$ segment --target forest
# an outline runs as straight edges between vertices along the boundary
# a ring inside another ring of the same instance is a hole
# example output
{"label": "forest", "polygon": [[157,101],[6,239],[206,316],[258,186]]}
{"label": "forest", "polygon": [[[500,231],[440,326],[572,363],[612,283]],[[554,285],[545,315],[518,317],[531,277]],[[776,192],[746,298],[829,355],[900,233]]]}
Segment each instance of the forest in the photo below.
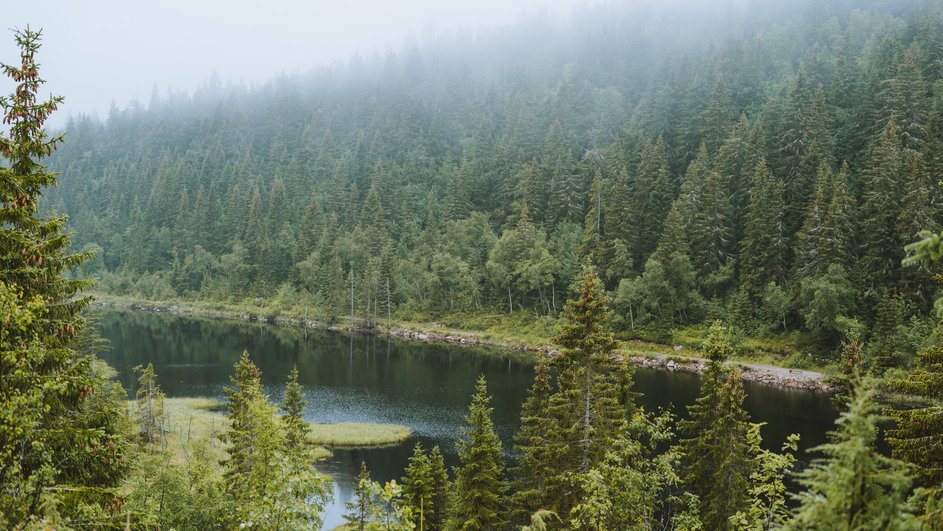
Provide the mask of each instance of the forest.
{"label": "forest", "polygon": [[[45,127],[63,99],[40,97],[39,32],[16,31],[21,63],[1,67],[17,89],[3,99],[0,183],[0,526],[22,529],[317,528],[328,492],[308,438],[296,371],[273,403],[248,352],[235,366],[225,405],[224,455],[196,445],[184,457],[167,454],[163,437],[163,396],[152,367],[141,367],[134,401],[93,353],[101,346],[83,313],[92,300],[88,289],[143,300],[223,301],[314,312],[328,323],[348,317],[370,328],[387,319],[451,321],[498,315],[552,328],[554,354],[538,361],[513,448],[504,448],[493,429],[488,383],[480,379],[458,444],[459,466],[446,471],[439,449],[418,446],[400,482],[374,483],[365,467],[347,516],[349,529],[943,529],[943,352],[938,265],[943,258],[943,5],[925,0],[733,3],[726,9],[604,4],[582,10],[567,24],[532,18],[475,39],[457,32],[434,43],[249,87],[212,80],[194,94],[172,93],[111,111],[105,120],[75,116],[60,130]],[[744,333],[787,338],[832,367],[831,388],[840,414],[828,443],[800,456],[793,436],[778,450],[763,447],[760,428],[743,409],[745,390],[738,370],[726,363]],[[620,337],[670,341],[676,330],[694,326],[704,330],[700,395],[682,417],[637,406],[631,366],[614,353]]]}
{"label": "forest", "polygon": [[212,80],[191,96],[172,92],[110,112],[104,121],[81,116],[68,122],[66,140],[48,162],[63,175],[44,200],[44,208],[67,214],[78,250],[96,252],[81,272],[98,279],[96,291],[141,299],[227,301],[300,314],[306,309],[328,322],[352,315],[367,327],[386,318],[461,323],[483,315],[553,322],[559,315],[584,262],[591,259],[615,305],[617,330],[628,336],[670,341],[671,330],[721,319],[742,330],[800,333],[790,339],[824,363],[836,361],[840,342],[849,333],[886,340],[885,365],[904,365],[919,347],[912,336],[925,336],[936,287],[927,268],[903,267],[904,247],[940,220],[943,125],[941,118],[941,8],[936,1],[737,3],[725,13],[671,10],[606,4],[582,11],[567,25],[532,19],[476,40],[458,33],[439,42],[250,87]]}

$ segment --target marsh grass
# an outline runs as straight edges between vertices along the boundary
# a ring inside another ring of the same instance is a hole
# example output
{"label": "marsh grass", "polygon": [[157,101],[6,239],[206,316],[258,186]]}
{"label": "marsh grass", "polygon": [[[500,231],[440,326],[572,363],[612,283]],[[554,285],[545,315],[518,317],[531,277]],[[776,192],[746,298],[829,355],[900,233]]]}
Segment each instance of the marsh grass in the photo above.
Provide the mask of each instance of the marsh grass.
{"label": "marsh grass", "polygon": [[412,434],[411,430],[404,426],[392,424],[357,423],[346,422],[331,424],[311,424],[311,439],[314,444],[336,447],[367,447],[384,446],[398,444],[409,438]]}
{"label": "marsh grass", "polygon": [[[175,463],[184,463],[192,450],[192,445],[198,441],[206,441],[212,458],[218,461],[225,458],[225,443],[221,437],[230,426],[225,414],[225,405],[219,400],[203,397],[165,398],[164,403],[164,436],[161,442],[162,448],[171,452]],[[315,455],[318,460],[329,457],[332,453],[323,446],[348,447],[366,447],[391,445],[401,443],[413,434],[406,426],[391,424],[357,423],[345,423],[327,424],[309,423],[311,436],[309,443],[316,446]],[[128,406],[133,409],[134,402],[130,401]]]}

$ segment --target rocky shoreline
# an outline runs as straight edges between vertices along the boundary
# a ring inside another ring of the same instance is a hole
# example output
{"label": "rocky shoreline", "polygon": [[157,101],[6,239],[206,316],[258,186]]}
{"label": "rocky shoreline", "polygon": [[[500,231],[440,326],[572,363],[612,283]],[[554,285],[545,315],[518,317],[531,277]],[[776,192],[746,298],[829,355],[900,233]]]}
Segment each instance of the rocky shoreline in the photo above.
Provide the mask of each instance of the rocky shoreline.
{"label": "rocky shoreline", "polygon": [[[382,334],[402,340],[445,343],[468,346],[490,346],[541,353],[545,356],[551,356],[557,352],[549,346],[539,347],[486,341],[472,334],[448,334],[429,331],[419,331],[396,327],[389,329],[371,327],[367,328],[329,325],[319,321],[284,316],[270,317],[250,314],[176,305],[164,305],[149,303],[138,303],[122,304],[117,301],[105,300],[96,300],[94,306],[120,308],[143,312],[200,315],[209,317],[234,318],[277,325],[326,330]],[[814,392],[827,392],[831,390],[825,375],[817,372],[785,368],[762,364],[732,361],[727,364],[736,367],[741,373],[743,380],[776,387]],[[703,359],[655,353],[647,355],[635,355],[627,352],[627,359],[632,365],[662,370],[687,372],[701,375],[707,363]]]}
{"label": "rocky shoreline", "polygon": [[[735,361],[729,361],[726,365],[736,368],[742,376],[743,380],[776,387],[816,392],[830,392],[831,388],[825,375],[817,372]],[[662,370],[687,372],[696,374],[700,374],[706,369],[707,361],[696,358],[682,358],[660,354],[652,356],[631,356],[630,360],[634,365]]]}

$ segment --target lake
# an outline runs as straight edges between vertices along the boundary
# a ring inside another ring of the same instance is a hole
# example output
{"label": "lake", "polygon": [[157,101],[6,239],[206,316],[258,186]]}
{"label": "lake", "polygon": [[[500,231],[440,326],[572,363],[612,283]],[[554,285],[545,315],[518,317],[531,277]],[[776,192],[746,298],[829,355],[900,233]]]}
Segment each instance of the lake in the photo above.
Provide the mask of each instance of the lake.
{"label": "lake", "polygon": [[[382,336],[294,328],[164,314],[96,310],[95,318],[103,336],[110,342],[110,349],[99,355],[118,371],[119,380],[131,394],[136,387],[132,367],[152,362],[163,390],[169,397],[202,396],[222,398],[234,364],[245,349],[261,370],[263,383],[272,400],[279,401],[288,372],[297,364],[307,400],[306,420],[318,422],[374,422],[403,424],[412,429],[414,437],[399,446],[370,449],[335,449],[332,458],[319,464],[319,470],[330,474],[334,481],[334,500],[323,516],[326,530],[342,523],[346,503],[352,499],[352,482],[364,460],[376,481],[398,480],[417,441],[427,449],[439,444],[449,467],[457,464],[455,441],[460,435],[469,402],[479,375],[485,375],[493,401],[495,427],[507,450],[518,426],[520,409],[533,378],[533,364],[522,353],[498,349],[397,340]],[[826,431],[832,429],[836,413],[826,394],[782,389],[746,382],[746,408],[755,422],[763,422],[764,446],[778,449],[789,433],[801,434],[800,449],[824,443]],[[642,395],[638,401],[650,411],[668,407],[679,413],[698,396],[698,375],[638,368],[635,374],[635,389]]]}

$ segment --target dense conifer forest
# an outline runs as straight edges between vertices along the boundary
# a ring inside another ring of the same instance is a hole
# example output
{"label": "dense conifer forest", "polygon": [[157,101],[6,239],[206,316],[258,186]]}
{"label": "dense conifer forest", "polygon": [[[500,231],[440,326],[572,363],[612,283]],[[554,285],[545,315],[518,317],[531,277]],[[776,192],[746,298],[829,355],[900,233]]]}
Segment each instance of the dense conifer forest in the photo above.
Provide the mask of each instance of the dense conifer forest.
{"label": "dense conifer forest", "polygon": [[[264,303],[287,309],[310,308],[329,321],[351,313],[367,326],[383,320],[502,314],[554,324],[554,353],[539,358],[512,449],[495,434],[488,381],[479,378],[457,446],[459,465],[447,471],[440,449],[417,446],[400,481],[375,483],[364,465],[346,514],[347,529],[608,529],[888,529],[943,529],[943,358],[936,270],[943,257],[943,5],[933,0],[736,3],[710,7],[588,5],[565,25],[540,17],[473,37],[459,33],[391,53],[249,87],[211,82],[193,95],[171,94],[110,112],[103,122],[84,116],[49,134],[45,125],[62,98],[41,99],[37,31],[15,31],[21,63],[1,67],[17,90],[0,100],[5,124],[0,146],[0,527],[19,529],[319,529],[330,492],[304,419],[305,401],[295,368],[274,401],[248,352],[234,365],[218,447],[188,440],[181,455],[167,439],[165,399],[152,366],[138,367],[134,401],[93,354],[100,344],[82,312],[91,299],[81,294],[95,276],[100,291],[151,300],[178,299]],[[727,364],[743,332],[772,335],[800,330],[799,341],[834,363],[833,392],[840,414],[828,443],[800,456],[796,435],[770,450],[744,407],[745,390],[736,366]],[[703,325],[701,392],[684,417],[639,406],[630,364],[615,353],[619,336],[669,337],[672,329],[699,324]]]}
{"label": "dense conifer forest", "polygon": [[[833,356],[848,330],[873,330],[876,337],[926,317],[936,289],[927,268],[901,267],[905,245],[939,222],[943,191],[937,183],[943,162],[941,6],[936,2],[734,2],[727,10],[603,4],[579,10],[567,25],[538,17],[480,35],[451,34],[401,50],[248,87],[211,80],[193,95],[155,92],[150,102],[112,109],[104,121],[82,116],[68,122],[66,140],[48,163],[62,172],[59,187],[47,193],[47,207],[68,214],[79,250],[98,251],[83,271],[99,278],[98,290],[152,300],[182,298],[267,304],[332,320],[352,314],[370,324],[389,315],[429,321],[453,314],[559,316],[582,264],[591,259],[617,309],[617,328],[657,338],[676,327],[722,319],[743,329],[808,332],[806,349]],[[916,348],[901,336],[882,364],[901,364]]]}

